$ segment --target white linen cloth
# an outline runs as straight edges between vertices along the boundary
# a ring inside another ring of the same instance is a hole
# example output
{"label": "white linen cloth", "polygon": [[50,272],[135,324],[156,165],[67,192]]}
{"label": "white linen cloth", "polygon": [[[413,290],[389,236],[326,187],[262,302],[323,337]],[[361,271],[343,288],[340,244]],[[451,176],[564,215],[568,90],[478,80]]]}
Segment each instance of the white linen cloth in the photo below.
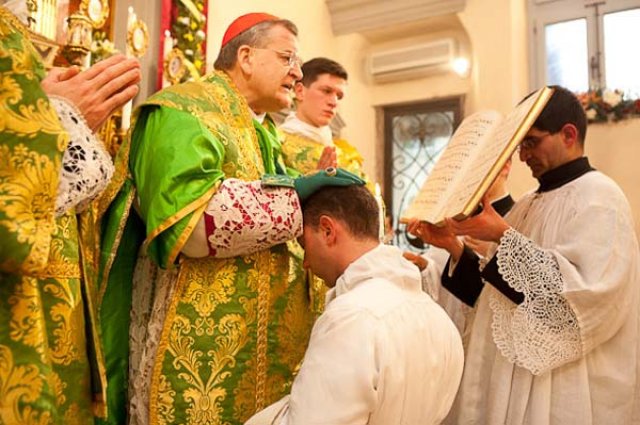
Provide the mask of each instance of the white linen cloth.
{"label": "white linen cloth", "polygon": [[500,273],[510,286],[524,294],[524,303],[516,305],[487,283],[478,300],[466,356],[465,370],[459,394],[447,422],[454,424],[525,424],[546,425],[575,424],[640,424],[639,403],[639,317],[638,308],[640,285],[639,250],[628,202],[618,186],[609,178],[594,170],[552,191],[525,195],[505,218],[513,227],[502,238],[496,252]]}
{"label": "white linen cloth", "polygon": [[279,130],[287,133],[301,135],[324,145],[325,146],[333,146],[333,138],[330,126],[316,127],[302,121],[296,116],[295,112],[291,112],[286,118],[284,122],[279,126]]}
{"label": "white linen cloth", "polygon": [[414,265],[403,258],[400,251],[392,246],[381,245],[352,262],[338,280],[335,287],[328,292],[326,309],[315,324],[301,369],[293,384],[291,395],[255,415],[245,424],[249,425],[272,424],[301,425],[353,425],[358,424],[387,425],[394,424],[419,425],[438,424],[449,410],[458,387],[463,365],[463,352],[459,334],[445,312],[426,294],[422,292],[420,273]]}
{"label": "white linen cloth", "polygon": [[473,316],[473,308],[468,306],[442,286],[441,277],[450,255],[446,250],[432,246],[422,255],[427,261],[427,267],[421,272],[422,280],[422,289],[428,294],[443,308],[455,325],[462,337],[463,345],[466,345],[468,325]]}

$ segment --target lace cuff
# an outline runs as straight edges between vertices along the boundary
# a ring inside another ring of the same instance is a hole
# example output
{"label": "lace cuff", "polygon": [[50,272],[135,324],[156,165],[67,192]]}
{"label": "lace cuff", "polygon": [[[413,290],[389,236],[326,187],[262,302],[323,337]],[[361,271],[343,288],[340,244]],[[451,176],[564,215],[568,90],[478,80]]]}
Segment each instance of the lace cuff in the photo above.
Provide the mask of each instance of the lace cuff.
{"label": "lace cuff", "polygon": [[88,127],[79,111],[68,100],[52,95],[49,99],[56,110],[61,123],[70,136],[70,141],[63,155],[59,182],[56,200],[56,216],[60,216],[75,206],[77,212],[81,212],[106,187],[114,172],[114,168],[111,158],[100,142]]}
{"label": "lace cuff", "polygon": [[302,234],[302,218],[300,202],[296,193],[292,188],[262,186],[260,181],[247,182],[236,179],[226,179],[211,200],[204,214],[207,241],[209,246],[209,255],[219,258],[228,258],[233,256],[250,254],[297,237]]}
{"label": "lace cuff", "polygon": [[517,306],[497,292],[493,293],[490,299],[490,307],[493,312],[493,338],[502,355],[511,361],[537,375],[579,358],[582,354],[580,331],[576,315],[567,301],[561,294],[564,285],[557,261],[552,254],[538,247],[531,241],[513,229],[509,229],[502,237],[496,254],[499,271],[507,283],[514,289],[524,294],[524,302]]}

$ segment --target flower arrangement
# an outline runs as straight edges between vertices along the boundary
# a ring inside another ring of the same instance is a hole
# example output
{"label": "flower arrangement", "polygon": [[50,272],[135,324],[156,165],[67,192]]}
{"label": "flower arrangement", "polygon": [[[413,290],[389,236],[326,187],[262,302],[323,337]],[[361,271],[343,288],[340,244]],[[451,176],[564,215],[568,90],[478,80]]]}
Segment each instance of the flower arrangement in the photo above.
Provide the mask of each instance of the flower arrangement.
{"label": "flower arrangement", "polygon": [[93,39],[91,47],[91,63],[92,65],[117,53],[119,53],[112,41],[108,39],[107,34],[102,31],[94,31],[93,35]]}
{"label": "flower arrangement", "polygon": [[617,121],[632,117],[636,117],[640,118],[640,99],[626,99],[624,94],[618,90],[607,90],[597,89],[582,93],[577,95],[584,109],[589,122],[602,122]]}
{"label": "flower arrangement", "polygon": [[188,1],[182,0],[172,0],[175,10],[176,16],[171,27],[171,32],[177,41],[177,46],[184,54],[190,72],[185,74],[181,81],[185,81],[197,78],[205,73],[206,67],[205,59],[206,49],[206,27],[207,17],[206,12],[207,0],[192,0]]}

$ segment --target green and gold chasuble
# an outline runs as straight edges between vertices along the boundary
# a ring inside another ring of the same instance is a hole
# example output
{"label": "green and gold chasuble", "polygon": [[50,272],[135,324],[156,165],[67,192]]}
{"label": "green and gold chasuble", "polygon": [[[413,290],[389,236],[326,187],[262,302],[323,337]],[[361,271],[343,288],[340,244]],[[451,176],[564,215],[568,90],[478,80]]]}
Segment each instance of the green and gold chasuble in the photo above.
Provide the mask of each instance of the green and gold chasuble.
{"label": "green and gold chasuble", "polygon": [[28,32],[10,12],[0,6],[0,333],[0,424],[91,424],[95,414],[104,414],[104,373],[94,320],[94,280],[97,257],[95,209],[77,216],[73,211],[55,219],[54,209],[62,156],[69,137],[39,84],[46,72],[38,55],[28,39]]}
{"label": "green and gold chasuble", "polygon": [[[282,131],[283,138],[282,149],[282,155],[286,166],[291,167],[304,174],[310,173],[316,170],[317,164],[324,149],[324,145],[305,136],[288,132]],[[363,170],[363,159],[357,149],[346,141],[342,139],[335,139],[333,142],[336,148],[337,162],[338,167],[342,168],[368,181]]]}
{"label": "green and gold chasuble", "polygon": [[[301,256],[293,244],[281,244],[254,254],[225,259],[207,258],[195,259],[182,256],[180,252],[209,201],[223,179],[259,180],[264,173],[285,173],[274,125],[269,121],[266,129],[252,119],[248,105],[225,73],[215,72],[200,81],[172,86],[151,97],[135,114],[129,161],[133,181],[113,204],[130,202],[135,190],[134,213],[142,218],[145,239],[134,282],[131,352],[133,410],[142,406],[150,424],[242,424],[255,412],[287,394],[296,368],[302,359],[308,341],[313,319]],[[103,316],[108,308],[116,308],[115,303],[103,303]],[[132,413],[132,423],[144,422],[137,413]],[[114,283],[111,277],[105,295],[107,299]],[[150,271],[147,264],[145,257],[151,260],[155,269]],[[160,327],[156,345],[153,329]],[[145,358],[151,356],[150,366],[145,367]],[[138,270],[147,268],[142,279]],[[152,303],[144,302],[145,293]]]}

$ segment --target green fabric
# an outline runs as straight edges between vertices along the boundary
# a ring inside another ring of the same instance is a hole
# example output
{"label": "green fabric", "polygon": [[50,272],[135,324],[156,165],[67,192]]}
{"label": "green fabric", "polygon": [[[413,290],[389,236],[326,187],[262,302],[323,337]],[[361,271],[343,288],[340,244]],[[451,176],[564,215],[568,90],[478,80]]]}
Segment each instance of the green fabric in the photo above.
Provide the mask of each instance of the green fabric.
{"label": "green fabric", "polygon": [[[40,269],[47,263],[49,246],[54,225],[55,190],[57,186],[61,157],[69,137],[61,127],[55,113],[39,83],[44,77],[44,67],[32,45],[22,34],[10,13],[2,8],[2,21],[0,25],[0,110],[0,127],[2,134],[0,149],[0,195],[3,201],[0,207],[0,271],[11,272],[32,272]],[[37,202],[38,211],[31,211],[31,202]]]}
{"label": "green fabric", "polygon": [[[102,255],[101,259],[100,276],[106,276],[105,268],[109,266],[108,280],[100,283],[109,287],[101,301],[100,314],[106,371],[108,381],[107,394],[108,418],[96,420],[98,424],[118,425],[127,423],[129,344],[129,331],[133,273],[139,248],[144,238],[144,225],[135,212],[129,210],[128,198],[135,194],[132,182],[128,179],[110,206],[103,222]],[[109,264],[109,256],[115,252],[114,264]]]}
{"label": "green fabric", "polygon": [[[140,204],[140,213],[145,219],[147,236],[169,218],[175,215],[209,191],[213,185],[224,177],[221,167],[224,159],[224,146],[193,116],[187,113],[164,107],[148,106],[143,108],[133,133],[130,160],[131,171],[136,183]],[[158,264],[164,268],[168,267],[168,257],[193,214],[188,214],[174,225],[164,231],[150,243],[148,254]]]}
{"label": "green fabric", "polygon": [[[148,255],[160,268],[179,267],[177,289],[171,302],[173,310],[164,330],[169,336],[158,349],[155,367],[161,370],[151,387],[152,416],[157,423],[190,423],[195,422],[241,424],[259,408],[276,400],[288,392],[294,371],[301,361],[308,339],[313,319],[300,256],[292,254],[293,244],[281,244],[251,255],[227,259],[182,257],[174,266],[173,258],[192,214],[188,209],[208,202],[207,196],[223,178],[236,178],[247,181],[258,180],[267,171],[277,174],[288,173],[281,160],[280,146],[274,124],[269,119],[264,126],[251,119],[247,104],[224,74],[214,73],[201,81],[173,86],[153,96],[134,115],[129,164],[137,195],[136,208],[143,220],[145,237],[158,233],[148,246]],[[129,295],[120,292],[130,290],[130,283],[117,283],[114,278],[117,263],[123,254],[121,245],[110,275],[102,306],[103,328],[109,361],[110,391],[126,392],[126,380],[113,373],[126,359],[123,341],[116,340],[130,316],[116,303]],[[109,212],[108,222],[121,223],[125,213],[115,206]],[[126,230],[121,243],[132,237]],[[149,276],[150,292],[156,290]],[[130,221],[137,213],[132,210],[129,214]],[[154,270],[160,274],[171,273],[163,270]],[[117,316],[117,320],[105,320]]]}
{"label": "green fabric", "polygon": [[301,201],[303,202],[314,193],[320,189],[327,186],[339,186],[364,185],[366,182],[359,177],[345,170],[339,168],[337,169],[331,169],[336,173],[329,173],[328,169],[319,171],[313,174],[299,177],[294,180],[295,189]]}
{"label": "green fabric", "polygon": [[275,187],[282,187],[295,188],[294,179],[287,175],[277,174],[264,174],[261,179],[262,186]]}
{"label": "green fabric", "polygon": [[94,343],[90,318],[92,286],[91,251],[87,244],[82,252],[83,262],[81,267],[79,218],[90,229],[93,223],[90,211],[78,216],[72,211],[58,218],[53,217],[62,154],[68,142],[68,138],[40,85],[45,72],[39,56],[27,38],[26,29],[7,11],[0,6],[0,186],[0,383],[0,422],[7,424],[93,424],[94,403],[92,388],[102,389],[98,381],[101,371],[91,369],[91,365],[102,366],[97,358],[99,349]]}

